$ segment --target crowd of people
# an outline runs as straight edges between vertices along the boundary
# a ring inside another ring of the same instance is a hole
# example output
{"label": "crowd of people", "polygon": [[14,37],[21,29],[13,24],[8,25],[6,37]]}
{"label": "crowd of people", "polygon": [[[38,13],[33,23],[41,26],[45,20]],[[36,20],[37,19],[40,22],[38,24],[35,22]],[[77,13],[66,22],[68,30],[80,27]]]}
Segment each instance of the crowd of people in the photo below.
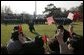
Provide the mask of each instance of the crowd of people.
{"label": "crowd of people", "polygon": [[13,30],[13,32],[9,41],[7,45],[7,47],[3,47],[3,45],[1,45],[1,54],[79,54],[83,53],[82,47],[84,46],[82,46],[83,42],[82,39],[83,41],[82,37],[81,40],[75,32],[74,34],[73,27],[72,25],[69,26],[69,30],[67,30],[61,25],[60,24],[57,28],[56,32],[55,33],[54,37],[50,38],[49,39],[47,35],[36,35],[36,36],[33,40],[25,35],[23,32],[24,31],[19,31],[19,26],[15,26]]}

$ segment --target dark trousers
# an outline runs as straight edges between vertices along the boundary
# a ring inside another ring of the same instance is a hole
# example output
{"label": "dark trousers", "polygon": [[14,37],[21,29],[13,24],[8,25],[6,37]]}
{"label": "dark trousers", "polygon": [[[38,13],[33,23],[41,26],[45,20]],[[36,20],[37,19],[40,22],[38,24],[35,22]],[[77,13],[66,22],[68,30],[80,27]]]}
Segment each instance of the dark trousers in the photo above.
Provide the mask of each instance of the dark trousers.
{"label": "dark trousers", "polygon": [[29,27],[30,32],[36,31],[35,30],[35,28],[33,27]]}

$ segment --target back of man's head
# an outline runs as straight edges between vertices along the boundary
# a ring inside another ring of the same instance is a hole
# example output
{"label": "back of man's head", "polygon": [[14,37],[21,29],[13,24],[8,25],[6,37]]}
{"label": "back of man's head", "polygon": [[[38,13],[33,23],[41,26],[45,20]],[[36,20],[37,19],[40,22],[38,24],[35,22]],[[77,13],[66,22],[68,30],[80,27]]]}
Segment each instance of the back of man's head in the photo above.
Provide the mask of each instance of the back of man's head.
{"label": "back of man's head", "polygon": [[63,25],[60,25],[56,28],[59,29],[64,29]]}
{"label": "back of man's head", "polygon": [[15,26],[13,30],[14,30],[14,31],[19,29],[19,26]]}
{"label": "back of man's head", "polygon": [[19,35],[18,31],[16,31],[12,33],[11,39],[16,40],[18,40],[18,35]]}
{"label": "back of man's head", "polygon": [[41,47],[44,45],[42,44],[44,44],[41,36],[36,36],[35,39],[35,43]]}

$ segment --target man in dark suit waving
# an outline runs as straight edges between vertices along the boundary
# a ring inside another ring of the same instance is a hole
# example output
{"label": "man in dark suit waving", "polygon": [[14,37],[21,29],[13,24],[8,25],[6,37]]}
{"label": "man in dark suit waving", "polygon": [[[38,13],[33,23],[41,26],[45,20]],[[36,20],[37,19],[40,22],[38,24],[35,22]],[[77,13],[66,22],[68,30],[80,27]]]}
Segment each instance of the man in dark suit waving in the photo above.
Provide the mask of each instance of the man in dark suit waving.
{"label": "man in dark suit waving", "polygon": [[34,33],[32,32],[35,31],[34,25],[33,21],[31,21],[28,23],[30,32]]}

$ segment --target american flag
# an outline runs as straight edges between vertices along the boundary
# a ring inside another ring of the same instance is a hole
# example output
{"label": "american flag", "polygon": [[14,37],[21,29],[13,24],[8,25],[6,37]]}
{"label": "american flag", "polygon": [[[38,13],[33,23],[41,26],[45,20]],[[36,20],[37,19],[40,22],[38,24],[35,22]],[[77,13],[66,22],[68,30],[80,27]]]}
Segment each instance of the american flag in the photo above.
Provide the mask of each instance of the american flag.
{"label": "american flag", "polygon": [[47,41],[47,37],[48,36],[44,35],[43,34],[42,39],[44,42],[45,44]]}
{"label": "american flag", "polygon": [[70,12],[71,13],[69,13],[67,18],[70,18],[68,19],[73,20],[74,16],[74,14]]}
{"label": "american flag", "polygon": [[22,32],[22,28],[21,24],[18,25],[19,27],[18,31],[21,32]]}
{"label": "american flag", "polygon": [[47,18],[48,25],[49,25],[53,24],[51,23],[54,22],[54,21],[52,16]]}

